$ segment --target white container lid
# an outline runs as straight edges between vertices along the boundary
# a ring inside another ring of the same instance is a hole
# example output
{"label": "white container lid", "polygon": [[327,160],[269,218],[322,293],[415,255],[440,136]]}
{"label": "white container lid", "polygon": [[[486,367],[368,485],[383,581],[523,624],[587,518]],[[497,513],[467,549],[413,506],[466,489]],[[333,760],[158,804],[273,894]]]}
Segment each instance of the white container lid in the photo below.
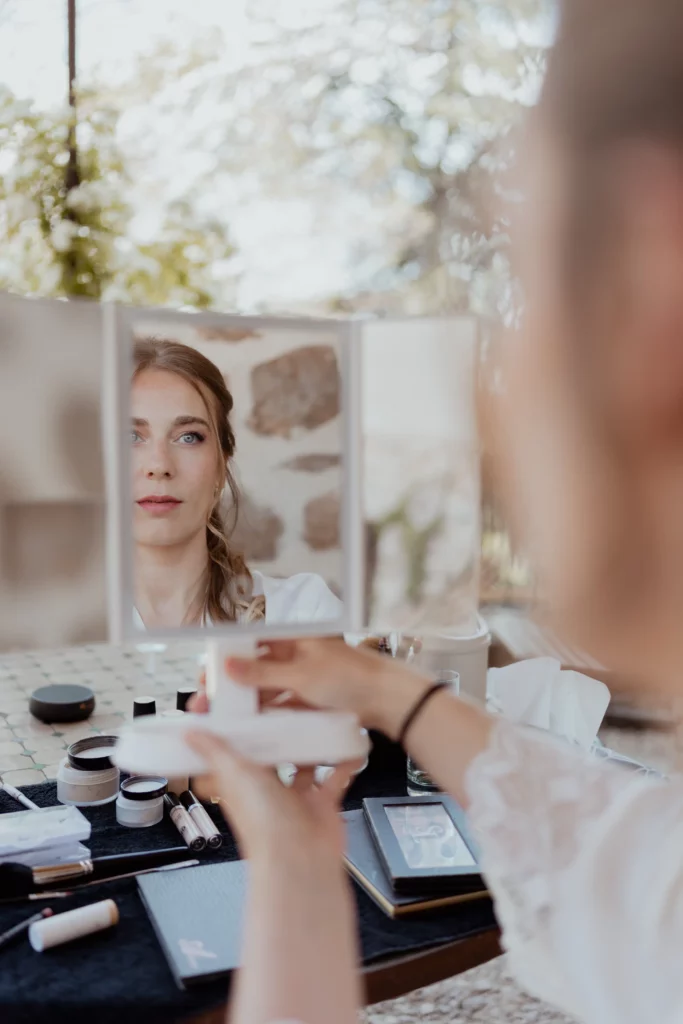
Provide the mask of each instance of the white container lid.
{"label": "white container lid", "polygon": [[447,645],[448,649],[460,653],[474,652],[488,647],[491,642],[491,635],[487,624],[484,619],[478,616],[478,628],[476,632],[468,635],[441,633],[423,636],[423,650],[439,650],[442,643]]}

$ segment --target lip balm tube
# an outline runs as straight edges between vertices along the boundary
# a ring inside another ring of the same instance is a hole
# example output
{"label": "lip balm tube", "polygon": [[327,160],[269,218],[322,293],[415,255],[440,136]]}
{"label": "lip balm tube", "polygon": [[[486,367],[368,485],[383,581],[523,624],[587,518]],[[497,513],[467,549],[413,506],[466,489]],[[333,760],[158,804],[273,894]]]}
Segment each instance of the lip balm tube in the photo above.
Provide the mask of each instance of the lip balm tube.
{"label": "lip balm tube", "polygon": [[29,929],[29,941],[35,951],[42,952],[48,949],[109,928],[117,924],[119,920],[119,912],[116,904],[112,899],[100,902],[48,917],[31,925]]}
{"label": "lip balm tube", "polygon": [[210,849],[217,849],[223,845],[223,838],[205,809],[189,789],[180,794],[180,801],[194,822]]}
{"label": "lip balm tube", "polygon": [[133,716],[134,718],[147,715],[156,715],[156,702],[154,697],[148,696],[141,696],[134,699],[133,712]]}
{"label": "lip balm tube", "polygon": [[182,805],[176,793],[167,793],[164,797],[164,802],[169,811],[170,818],[188,847],[193,850],[203,850],[206,846],[206,840],[187,811]]}

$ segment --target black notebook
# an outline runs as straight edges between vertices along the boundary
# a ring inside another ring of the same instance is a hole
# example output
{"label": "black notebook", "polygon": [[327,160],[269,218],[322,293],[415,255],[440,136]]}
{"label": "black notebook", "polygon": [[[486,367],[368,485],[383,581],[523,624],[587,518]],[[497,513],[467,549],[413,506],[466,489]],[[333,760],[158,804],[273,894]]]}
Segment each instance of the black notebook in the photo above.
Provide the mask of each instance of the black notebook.
{"label": "black notebook", "polygon": [[487,898],[488,894],[482,883],[479,891],[417,895],[403,895],[395,892],[388,877],[369,829],[363,810],[353,810],[341,814],[346,823],[346,843],[345,864],[352,877],[383,911],[392,918],[400,918],[411,914],[433,912],[475,899]]}
{"label": "black notebook", "polygon": [[182,988],[223,977],[240,965],[243,918],[247,880],[246,861],[233,861],[167,872],[162,871],[139,876],[137,882],[140,894],[177,984]]}

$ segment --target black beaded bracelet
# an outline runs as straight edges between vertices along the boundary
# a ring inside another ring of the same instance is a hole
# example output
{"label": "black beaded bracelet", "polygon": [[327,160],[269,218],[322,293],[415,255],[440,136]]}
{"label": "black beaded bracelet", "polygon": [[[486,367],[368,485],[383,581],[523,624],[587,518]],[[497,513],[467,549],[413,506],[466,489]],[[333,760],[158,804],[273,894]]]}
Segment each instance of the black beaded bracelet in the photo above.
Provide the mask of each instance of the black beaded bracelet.
{"label": "black beaded bracelet", "polygon": [[399,732],[398,739],[399,744],[404,745],[404,741],[408,731],[416,718],[430,699],[439,691],[449,687],[449,683],[443,682],[437,682],[427,689],[420,697],[408,713]]}

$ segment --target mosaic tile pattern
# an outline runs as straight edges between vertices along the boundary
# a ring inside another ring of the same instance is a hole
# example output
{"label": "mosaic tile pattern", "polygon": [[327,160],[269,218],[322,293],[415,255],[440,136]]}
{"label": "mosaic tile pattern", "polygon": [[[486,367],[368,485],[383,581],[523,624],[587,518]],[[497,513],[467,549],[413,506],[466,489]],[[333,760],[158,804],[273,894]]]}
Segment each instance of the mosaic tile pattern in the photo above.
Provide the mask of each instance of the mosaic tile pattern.
{"label": "mosaic tile pattern", "polygon": [[[68,746],[74,741],[89,735],[116,733],[126,719],[131,716],[134,698],[142,695],[155,696],[158,712],[174,707],[177,688],[197,683],[201,645],[174,645],[161,650],[161,645],[142,644],[135,647],[116,647],[102,644],[75,648],[0,655],[0,778],[11,785],[22,786],[54,778]],[[47,725],[36,720],[29,712],[29,697],[35,689],[53,683],[79,683],[89,686],[95,694],[96,709],[89,719],[81,723]]]}

